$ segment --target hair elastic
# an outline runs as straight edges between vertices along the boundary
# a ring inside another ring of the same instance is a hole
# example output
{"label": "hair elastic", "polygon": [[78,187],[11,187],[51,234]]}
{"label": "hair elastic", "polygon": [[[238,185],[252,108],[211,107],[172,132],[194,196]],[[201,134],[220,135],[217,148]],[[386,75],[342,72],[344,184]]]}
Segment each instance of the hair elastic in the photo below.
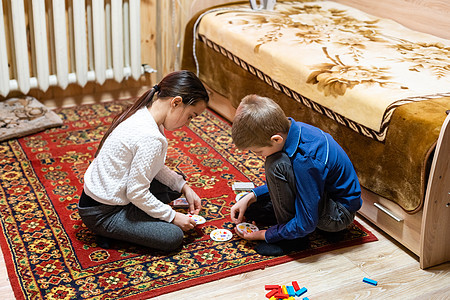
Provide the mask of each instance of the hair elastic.
{"label": "hair elastic", "polygon": [[160,90],[159,86],[158,85],[154,85],[153,88],[155,91],[155,92],[159,92]]}

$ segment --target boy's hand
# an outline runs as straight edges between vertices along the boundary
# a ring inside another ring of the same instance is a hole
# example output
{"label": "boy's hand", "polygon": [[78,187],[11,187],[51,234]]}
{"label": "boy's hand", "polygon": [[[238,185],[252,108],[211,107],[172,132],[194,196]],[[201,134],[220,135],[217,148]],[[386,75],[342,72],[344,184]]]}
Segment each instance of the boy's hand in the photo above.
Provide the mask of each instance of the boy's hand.
{"label": "boy's hand", "polygon": [[236,230],[235,229],[236,234],[242,238],[248,240],[265,240],[265,234],[266,230],[262,230],[250,233],[245,232],[241,234],[241,233]]}
{"label": "boy's hand", "polygon": [[193,215],[195,214],[195,215],[199,214],[199,213],[201,209],[201,198],[192,190],[190,186],[186,183],[183,187],[181,191],[185,196],[189,204],[189,213]]}
{"label": "boy's hand", "polygon": [[244,196],[237,202],[232,207],[230,213],[231,220],[236,224],[242,223],[244,220],[244,216],[245,212],[249,205],[256,201],[256,197],[252,191]]}
{"label": "boy's hand", "polygon": [[187,231],[192,229],[196,226],[196,222],[190,217],[181,213],[177,212],[172,222],[174,224],[181,228],[183,231]]}

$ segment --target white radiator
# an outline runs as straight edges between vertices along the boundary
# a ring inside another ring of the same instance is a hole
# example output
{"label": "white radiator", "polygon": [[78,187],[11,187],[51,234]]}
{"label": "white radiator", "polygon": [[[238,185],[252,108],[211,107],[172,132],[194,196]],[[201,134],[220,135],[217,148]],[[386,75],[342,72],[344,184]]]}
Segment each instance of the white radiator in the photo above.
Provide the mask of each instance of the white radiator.
{"label": "white radiator", "polygon": [[19,90],[26,95],[32,87],[45,91],[51,86],[58,86],[64,89],[72,82],[84,87],[88,81],[95,81],[102,85],[106,79],[113,79],[119,82],[130,76],[137,80],[144,72],[141,62],[140,27],[140,0],[0,0],[0,95],[5,96],[11,91]]}

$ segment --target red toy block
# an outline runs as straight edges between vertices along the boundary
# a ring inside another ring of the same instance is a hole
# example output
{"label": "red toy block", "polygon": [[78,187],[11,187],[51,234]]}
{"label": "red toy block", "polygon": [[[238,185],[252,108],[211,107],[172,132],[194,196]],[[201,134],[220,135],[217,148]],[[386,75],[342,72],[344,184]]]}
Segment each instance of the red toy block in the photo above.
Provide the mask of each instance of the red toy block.
{"label": "red toy block", "polygon": [[279,290],[277,289],[272,289],[272,290],[268,292],[265,296],[268,298],[270,298],[276,294],[277,294]]}
{"label": "red toy block", "polygon": [[288,294],[280,293],[278,293],[273,296],[279,299],[286,299],[290,297]]}
{"label": "red toy block", "polygon": [[277,289],[281,287],[278,285],[265,285],[265,290],[268,290]]}
{"label": "red toy block", "polygon": [[294,287],[295,291],[298,291],[300,288],[297,282],[298,281],[292,281],[292,286]]}

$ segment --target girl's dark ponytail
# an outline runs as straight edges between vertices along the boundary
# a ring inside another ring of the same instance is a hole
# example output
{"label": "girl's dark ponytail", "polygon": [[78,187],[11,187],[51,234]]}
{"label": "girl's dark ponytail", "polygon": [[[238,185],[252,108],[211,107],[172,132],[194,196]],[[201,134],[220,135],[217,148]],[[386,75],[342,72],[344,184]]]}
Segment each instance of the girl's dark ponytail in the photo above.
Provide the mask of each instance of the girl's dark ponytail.
{"label": "girl's dark ponytail", "polygon": [[164,77],[158,85],[153,86],[153,88],[144,93],[137,101],[123,112],[115,117],[111,125],[103,137],[96,152],[94,157],[96,158],[106,139],[115,128],[141,108],[151,106],[155,93],[159,99],[160,98],[181,96],[185,105],[193,105],[199,101],[204,101],[208,104],[209,97],[205,87],[195,74],[189,71],[182,70],[182,71],[173,72]]}

